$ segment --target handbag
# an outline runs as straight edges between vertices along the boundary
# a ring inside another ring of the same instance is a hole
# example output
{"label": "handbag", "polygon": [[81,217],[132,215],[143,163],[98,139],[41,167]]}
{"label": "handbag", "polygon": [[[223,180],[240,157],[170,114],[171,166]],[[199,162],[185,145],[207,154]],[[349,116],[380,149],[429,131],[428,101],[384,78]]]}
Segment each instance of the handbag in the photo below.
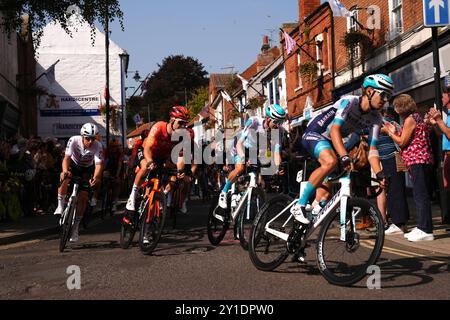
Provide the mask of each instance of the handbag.
{"label": "handbag", "polygon": [[397,150],[394,154],[395,157],[396,167],[397,172],[407,172],[408,170],[408,169],[403,160],[401,156],[400,149],[400,147],[395,143],[394,143]]}
{"label": "handbag", "polygon": [[351,150],[350,149],[349,155],[351,159],[357,160],[354,165],[354,169],[359,170],[369,167],[369,163],[368,156],[369,146],[365,139],[361,138],[360,143]]}

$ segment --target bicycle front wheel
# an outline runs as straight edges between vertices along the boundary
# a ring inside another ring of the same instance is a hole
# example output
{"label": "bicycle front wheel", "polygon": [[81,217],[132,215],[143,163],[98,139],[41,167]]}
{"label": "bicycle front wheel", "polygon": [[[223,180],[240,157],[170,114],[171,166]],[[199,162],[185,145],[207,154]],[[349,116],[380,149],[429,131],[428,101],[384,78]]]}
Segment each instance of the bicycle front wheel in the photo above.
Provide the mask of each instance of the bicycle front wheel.
{"label": "bicycle front wheel", "polygon": [[[367,274],[369,267],[375,264],[381,253],[384,241],[384,230],[381,215],[377,208],[367,200],[362,198],[349,198],[347,204],[347,208],[345,216],[345,230],[341,228],[341,216],[339,208],[334,211],[330,215],[325,221],[319,235],[317,246],[317,259],[319,270],[328,282],[341,286],[349,286],[363,279]],[[364,219],[369,222],[372,227],[365,230],[357,230],[356,225]],[[342,232],[345,232],[345,241],[341,240]]]}
{"label": "bicycle front wheel", "polygon": [[227,211],[219,207],[218,203],[219,195],[215,196],[212,201],[212,202],[208,216],[207,229],[208,238],[211,244],[215,246],[219,245],[219,244],[223,239],[229,227],[229,215]]}
{"label": "bicycle front wheel", "polygon": [[141,218],[141,227],[139,241],[140,248],[143,253],[147,255],[151,254],[155,248],[159,241],[163,230],[167,211],[166,204],[166,198],[162,192],[154,192],[152,204],[149,200],[146,204],[144,208],[144,213]]}
{"label": "bicycle front wheel", "polygon": [[260,188],[253,188],[251,197],[249,205],[248,202],[248,198],[246,203],[244,203],[239,213],[238,220],[238,231],[240,243],[244,250],[248,250],[248,245],[250,237],[251,231],[252,226],[254,219],[263,206],[265,202],[266,197],[264,191]]}
{"label": "bicycle front wheel", "polygon": [[63,252],[66,246],[67,242],[71,235],[75,214],[76,203],[72,203],[65,211],[67,211],[62,214],[64,215],[63,222],[60,228],[60,235],[59,252]]}
{"label": "bicycle front wheel", "polygon": [[[272,271],[284,262],[289,255],[286,241],[266,231],[266,225],[284,210],[293,200],[288,196],[283,194],[275,197],[268,201],[257,215],[254,220],[250,236],[249,247],[249,253],[251,261],[257,269],[264,271]],[[270,223],[270,228],[286,234],[290,234],[293,228],[294,221],[289,209],[286,211]]]}

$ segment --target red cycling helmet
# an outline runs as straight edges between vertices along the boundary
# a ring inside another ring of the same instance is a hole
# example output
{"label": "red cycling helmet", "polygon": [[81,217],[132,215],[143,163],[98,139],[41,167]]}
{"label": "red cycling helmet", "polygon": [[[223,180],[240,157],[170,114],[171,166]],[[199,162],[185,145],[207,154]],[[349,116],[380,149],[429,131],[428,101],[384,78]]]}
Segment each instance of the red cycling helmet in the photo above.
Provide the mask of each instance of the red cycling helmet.
{"label": "red cycling helmet", "polygon": [[170,117],[174,118],[175,119],[185,121],[187,122],[189,119],[189,113],[187,109],[183,106],[174,106],[172,109],[171,113],[170,111]]}

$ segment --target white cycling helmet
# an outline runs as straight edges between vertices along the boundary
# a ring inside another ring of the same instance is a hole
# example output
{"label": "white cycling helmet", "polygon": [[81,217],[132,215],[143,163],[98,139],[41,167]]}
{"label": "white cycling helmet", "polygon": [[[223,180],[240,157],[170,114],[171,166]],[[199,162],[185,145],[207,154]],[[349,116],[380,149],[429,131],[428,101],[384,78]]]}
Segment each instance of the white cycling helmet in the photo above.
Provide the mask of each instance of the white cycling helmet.
{"label": "white cycling helmet", "polygon": [[96,137],[99,133],[98,127],[95,124],[91,123],[87,123],[83,125],[80,132],[81,134],[81,136],[90,137]]}

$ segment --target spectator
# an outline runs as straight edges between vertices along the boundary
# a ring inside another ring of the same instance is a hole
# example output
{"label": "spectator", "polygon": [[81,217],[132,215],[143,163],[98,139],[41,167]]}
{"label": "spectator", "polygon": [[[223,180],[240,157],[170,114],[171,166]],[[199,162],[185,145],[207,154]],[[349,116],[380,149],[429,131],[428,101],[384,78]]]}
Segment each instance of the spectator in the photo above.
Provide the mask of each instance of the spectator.
{"label": "spectator", "polygon": [[404,236],[410,241],[429,241],[434,240],[431,210],[431,202],[429,188],[429,182],[432,174],[431,169],[431,165],[433,161],[430,138],[430,129],[418,112],[418,108],[410,95],[402,94],[395,99],[393,103],[395,110],[404,121],[404,127],[397,133],[394,125],[385,122],[385,130],[395,143],[400,146],[402,159],[407,167],[413,183],[413,195],[416,208],[416,215],[417,227]]}
{"label": "spectator", "polygon": [[444,186],[445,190],[450,191],[450,109],[449,111],[450,103],[450,81],[444,86],[442,97],[442,101],[443,109],[447,111],[447,119],[445,123],[443,120],[441,114],[436,108],[431,108],[427,115],[427,119],[429,119],[431,124],[438,128],[443,134],[442,146],[444,154],[443,173],[443,178]]}
{"label": "spectator", "polygon": [[[389,180],[388,192],[383,191],[377,199],[377,205],[387,223],[387,216],[388,214],[393,222],[385,232],[386,235],[398,234],[406,232],[406,224],[409,218],[409,210],[406,195],[405,176],[403,172],[397,172],[395,157],[395,153],[398,147],[388,135],[388,133],[385,128],[383,128],[377,145],[379,152],[382,165],[384,171]],[[398,130],[400,127],[395,121],[393,108],[386,108],[383,113],[384,121],[395,125]]]}

